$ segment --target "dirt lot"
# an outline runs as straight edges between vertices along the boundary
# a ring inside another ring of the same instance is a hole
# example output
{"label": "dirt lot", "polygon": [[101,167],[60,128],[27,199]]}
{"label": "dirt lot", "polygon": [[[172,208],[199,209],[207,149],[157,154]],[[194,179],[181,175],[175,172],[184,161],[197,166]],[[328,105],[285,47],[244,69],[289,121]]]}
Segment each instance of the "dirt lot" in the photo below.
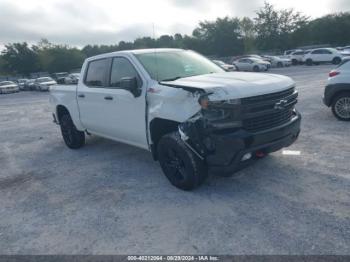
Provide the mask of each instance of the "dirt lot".
{"label": "dirt lot", "polygon": [[301,151],[301,156],[284,155],[277,152],[229,178],[211,177],[205,185],[193,192],[183,192],[171,186],[148,152],[125,145],[95,137],[88,138],[86,147],[77,151],[69,150],[63,143],[58,127],[52,123],[47,93],[24,92],[0,96],[0,254],[7,254],[200,254],[350,254],[350,148],[349,123],[338,122],[321,101],[327,73],[333,66],[303,66],[272,70],[272,72],[289,75],[296,81],[300,94],[299,110],[303,117],[301,137],[290,149]]}

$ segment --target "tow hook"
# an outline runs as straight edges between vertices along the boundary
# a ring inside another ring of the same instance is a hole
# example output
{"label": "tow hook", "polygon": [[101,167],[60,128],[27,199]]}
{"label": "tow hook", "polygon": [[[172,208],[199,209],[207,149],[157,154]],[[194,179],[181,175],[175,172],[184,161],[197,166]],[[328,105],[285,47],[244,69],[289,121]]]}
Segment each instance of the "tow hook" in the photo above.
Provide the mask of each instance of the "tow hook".
{"label": "tow hook", "polygon": [[257,151],[256,150],[255,155],[257,158],[262,158],[266,156],[266,154],[262,151]]}

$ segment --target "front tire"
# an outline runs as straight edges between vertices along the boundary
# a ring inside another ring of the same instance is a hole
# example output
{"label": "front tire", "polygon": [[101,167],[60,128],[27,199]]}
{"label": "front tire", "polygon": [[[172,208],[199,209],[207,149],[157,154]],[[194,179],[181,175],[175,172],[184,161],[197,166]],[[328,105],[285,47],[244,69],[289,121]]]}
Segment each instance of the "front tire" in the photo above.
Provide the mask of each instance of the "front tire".
{"label": "front tire", "polygon": [[278,62],[277,65],[278,68],[282,68],[283,66],[282,62]]}
{"label": "front tire", "polygon": [[340,64],[341,62],[341,58],[339,57],[335,57],[332,61],[333,64],[336,65]]}
{"label": "front tire", "polygon": [[173,132],[162,137],[158,144],[157,151],[160,164],[163,171],[166,176],[172,185],[180,189],[188,191],[194,189],[202,184],[206,180],[208,171],[206,166],[204,162],[195,155],[185,144],[181,138],[179,132]]}
{"label": "front tire", "polygon": [[254,66],[253,69],[254,72],[259,72],[260,70],[261,69],[257,66]]}
{"label": "front tire", "polygon": [[340,120],[343,121],[350,121],[350,92],[346,92],[348,93],[343,93],[338,95],[333,99],[332,104],[332,111],[335,117]]}
{"label": "front tire", "polygon": [[60,119],[60,124],[62,136],[64,141],[67,146],[68,147],[72,149],[77,149],[82,147],[85,143],[85,133],[78,130],[76,128],[69,114],[64,114]]}
{"label": "front tire", "polygon": [[313,63],[312,59],[307,59],[306,61],[306,65],[311,66],[313,65]]}

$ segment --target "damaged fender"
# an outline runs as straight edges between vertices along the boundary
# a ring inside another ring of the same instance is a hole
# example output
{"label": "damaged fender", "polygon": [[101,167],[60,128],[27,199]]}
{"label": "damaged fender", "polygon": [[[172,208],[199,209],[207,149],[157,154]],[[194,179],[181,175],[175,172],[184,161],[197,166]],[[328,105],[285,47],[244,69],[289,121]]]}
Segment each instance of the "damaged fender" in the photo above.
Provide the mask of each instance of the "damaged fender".
{"label": "damaged fender", "polygon": [[[170,120],[180,123],[178,128],[181,138],[189,149],[201,159],[204,160],[206,156],[214,152],[215,150],[210,136],[213,131],[221,128],[214,124],[216,120],[221,120],[226,117],[221,111],[221,105],[211,105],[210,110],[203,109],[200,103],[200,99],[205,98],[209,101],[214,101],[223,100],[227,95],[224,90],[217,88],[203,90],[198,88],[184,87],[180,87],[162,83],[148,90],[148,101],[149,124],[154,118],[158,118]],[[220,107],[220,112],[215,111]]]}

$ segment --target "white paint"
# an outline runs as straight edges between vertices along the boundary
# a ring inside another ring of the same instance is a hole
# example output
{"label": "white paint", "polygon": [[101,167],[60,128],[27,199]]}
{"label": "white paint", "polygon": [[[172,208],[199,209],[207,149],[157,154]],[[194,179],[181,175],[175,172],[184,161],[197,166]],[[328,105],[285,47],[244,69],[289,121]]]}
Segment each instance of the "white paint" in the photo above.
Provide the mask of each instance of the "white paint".
{"label": "white paint", "polygon": [[[50,99],[55,115],[57,105],[64,105],[69,111],[77,129],[82,131],[86,130],[97,135],[143,148],[148,149],[146,129],[152,119],[159,118],[180,122],[186,121],[200,111],[200,106],[198,102],[199,93],[186,91],[181,88],[176,88],[160,84],[151,78],[143,67],[133,55],[134,52],[153,52],[153,50],[140,50],[116,52],[101,55],[87,59],[82,68],[81,77],[77,86],[56,86],[51,89]],[[225,72],[184,78],[166,83],[172,85],[196,88],[214,93],[208,97],[213,101],[220,101],[230,99],[236,99],[282,91],[295,85],[289,77],[273,74],[231,72]],[[88,61],[115,56],[122,56],[130,61],[138,72],[143,83],[141,96],[136,98],[128,91],[123,89],[99,88],[93,88],[85,86],[83,81]],[[103,100],[106,95],[114,97],[112,101]],[[84,94],[86,98],[77,98],[77,94]],[[147,99],[149,112],[145,112]],[[148,124],[144,119],[148,113]],[[150,88],[152,92],[146,93]]]}

